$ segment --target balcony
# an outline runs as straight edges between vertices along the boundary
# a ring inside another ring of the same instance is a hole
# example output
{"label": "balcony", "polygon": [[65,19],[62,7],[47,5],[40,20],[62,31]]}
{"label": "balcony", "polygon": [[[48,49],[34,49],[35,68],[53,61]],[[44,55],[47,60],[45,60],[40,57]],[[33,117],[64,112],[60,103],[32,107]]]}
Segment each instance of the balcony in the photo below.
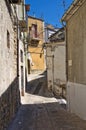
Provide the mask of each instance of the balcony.
{"label": "balcony", "polygon": [[20,4],[21,2],[21,0],[9,0],[10,3],[15,4]]}
{"label": "balcony", "polygon": [[31,39],[30,46],[34,47],[38,47],[39,43],[39,40],[33,39]]}
{"label": "balcony", "polygon": [[39,37],[30,37],[30,41],[33,43],[39,43],[40,40]]}
{"label": "balcony", "polygon": [[27,26],[27,21],[25,20],[19,20],[19,25],[21,32],[27,32],[28,27]]}
{"label": "balcony", "polygon": [[34,47],[38,47],[40,39],[36,37],[30,37],[30,46]]}
{"label": "balcony", "polygon": [[[28,23],[27,18],[28,17],[26,12],[25,5],[24,4],[20,4],[19,6],[18,4],[18,18],[19,22],[18,23],[20,24],[18,24],[20,28],[21,32],[27,32],[28,27]],[[28,8],[29,8],[29,7],[28,6]]]}
{"label": "balcony", "polygon": [[33,41],[39,42],[41,40],[37,37],[32,37],[30,38],[32,42]]}

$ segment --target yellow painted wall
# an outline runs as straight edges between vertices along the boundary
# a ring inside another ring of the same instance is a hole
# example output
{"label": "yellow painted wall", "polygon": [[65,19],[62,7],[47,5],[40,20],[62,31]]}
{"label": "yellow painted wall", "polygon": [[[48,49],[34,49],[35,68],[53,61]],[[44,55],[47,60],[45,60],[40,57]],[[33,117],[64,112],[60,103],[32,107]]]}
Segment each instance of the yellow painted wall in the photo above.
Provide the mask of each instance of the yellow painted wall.
{"label": "yellow painted wall", "polygon": [[[42,49],[42,45],[44,42],[44,24],[42,20],[31,17],[28,17],[28,28],[31,27],[32,24],[37,24],[37,30],[39,42],[38,41],[38,46],[37,47],[33,47],[29,45],[28,50],[30,53],[32,59],[33,65],[29,66],[31,67],[30,70],[33,71],[43,71],[45,69],[45,65],[44,60],[45,62],[44,57],[44,53]],[[42,52],[42,56],[41,54]]]}

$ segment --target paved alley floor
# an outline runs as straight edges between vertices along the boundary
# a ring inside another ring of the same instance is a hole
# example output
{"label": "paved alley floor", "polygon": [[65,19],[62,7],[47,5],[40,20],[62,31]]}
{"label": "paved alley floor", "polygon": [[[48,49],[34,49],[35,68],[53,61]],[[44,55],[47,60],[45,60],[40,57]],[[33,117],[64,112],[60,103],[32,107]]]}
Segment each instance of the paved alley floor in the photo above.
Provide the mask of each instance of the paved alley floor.
{"label": "paved alley floor", "polygon": [[[86,121],[81,120],[81,119],[73,114],[71,114],[64,109],[60,104],[61,99],[56,99],[52,94],[45,91],[45,86],[44,86],[46,82],[45,81],[45,77],[42,75],[38,76],[40,77],[36,79],[36,75],[35,74],[35,78],[31,78],[31,79],[28,84],[25,96],[23,97],[22,98],[22,104],[15,118],[11,123],[8,129],[9,130],[86,130]],[[36,86],[36,88],[33,87]],[[39,87],[40,85],[41,87],[41,88]],[[33,79],[33,83],[32,81]],[[38,80],[38,84],[37,82]],[[40,88],[37,88],[38,87]]]}

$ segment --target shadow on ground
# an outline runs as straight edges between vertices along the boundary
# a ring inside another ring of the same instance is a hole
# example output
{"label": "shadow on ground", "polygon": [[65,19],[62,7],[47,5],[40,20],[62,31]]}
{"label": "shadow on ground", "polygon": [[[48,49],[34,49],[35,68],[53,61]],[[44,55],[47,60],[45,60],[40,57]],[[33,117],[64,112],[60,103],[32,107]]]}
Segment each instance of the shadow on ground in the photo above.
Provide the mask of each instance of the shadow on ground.
{"label": "shadow on ground", "polygon": [[12,122],[10,124],[7,130],[86,130],[86,121],[81,120],[80,118],[75,115],[70,113],[64,109],[62,109],[66,106],[62,107],[62,99],[60,99],[60,97],[55,98],[53,94],[47,90],[47,84],[46,75],[44,72],[43,74],[35,75],[31,77],[29,77],[28,84],[27,84],[25,97],[23,97],[21,106],[16,116]]}
{"label": "shadow on ground", "polygon": [[42,104],[40,103],[36,104],[38,103],[31,104],[27,105],[29,104],[23,104],[20,109],[15,119],[14,120],[14,121],[7,130],[86,130],[86,121],[84,121],[79,118],[73,114],[71,114],[63,109],[62,109],[58,103],[59,102],[52,102],[50,103],[42,103]]}
{"label": "shadow on ground", "polygon": [[40,74],[35,75],[33,74],[34,75],[29,75],[28,79],[29,77],[29,79],[27,83],[26,89],[26,93],[30,93],[31,94],[43,96],[48,97],[53,97],[54,96],[52,92],[48,90],[47,83],[47,76],[45,75],[47,75],[46,71]]}

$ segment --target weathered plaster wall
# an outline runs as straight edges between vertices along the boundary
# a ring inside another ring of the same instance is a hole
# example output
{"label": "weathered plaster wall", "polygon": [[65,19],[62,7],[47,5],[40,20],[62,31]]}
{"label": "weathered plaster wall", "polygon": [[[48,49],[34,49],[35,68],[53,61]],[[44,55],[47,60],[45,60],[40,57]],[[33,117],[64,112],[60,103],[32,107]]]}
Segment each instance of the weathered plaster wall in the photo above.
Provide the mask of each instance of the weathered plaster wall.
{"label": "weathered plaster wall", "polygon": [[85,15],[86,9],[86,2],[84,2],[84,3],[70,19],[68,20],[67,25],[67,43],[68,49],[67,47],[68,53],[68,78],[67,91],[68,109],[74,113],[75,113],[81,117],[81,118],[86,119],[86,105],[85,101],[86,97],[86,13]]}
{"label": "weathered plaster wall", "polygon": [[86,58],[85,59],[86,55],[86,14],[85,16],[86,8],[86,1],[83,6],[81,6],[78,10],[70,19],[67,24],[67,34],[68,50],[68,76],[69,81],[85,84],[86,84]]}
{"label": "weathered plaster wall", "polygon": [[56,43],[51,43],[51,45],[47,45],[47,68],[48,76],[47,74],[48,78],[48,88],[51,88],[52,86],[53,91],[55,91],[57,93],[56,91],[60,91],[59,89],[60,85],[66,84],[66,53],[65,42],[58,42]]}
{"label": "weathered plaster wall", "polygon": [[[0,2],[0,130],[4,130],[7,126],[11,119],[13,117],[19,106],[19,92],[17,72],[17,45],[16,32],[14,32],[13,27],[13,26],[8,10],[6,5],[5,0],[1,1]],[[10,48],[7,47],[7,30],[8,30],[10,37]]]}
{"label": "weathered plaster wall", "polygon": [[61,43],[61,46],[60,44],[56,46],[58,47],[55,48],[54,57],[54,64],[55,62],[54,67],[54,75],[55,79],[53,80],[57,81],[55,80],[60,80],[61,85],[63,83],[65,83],[66,79],[66,49],[65,45],[66,47],[65,43]]}

